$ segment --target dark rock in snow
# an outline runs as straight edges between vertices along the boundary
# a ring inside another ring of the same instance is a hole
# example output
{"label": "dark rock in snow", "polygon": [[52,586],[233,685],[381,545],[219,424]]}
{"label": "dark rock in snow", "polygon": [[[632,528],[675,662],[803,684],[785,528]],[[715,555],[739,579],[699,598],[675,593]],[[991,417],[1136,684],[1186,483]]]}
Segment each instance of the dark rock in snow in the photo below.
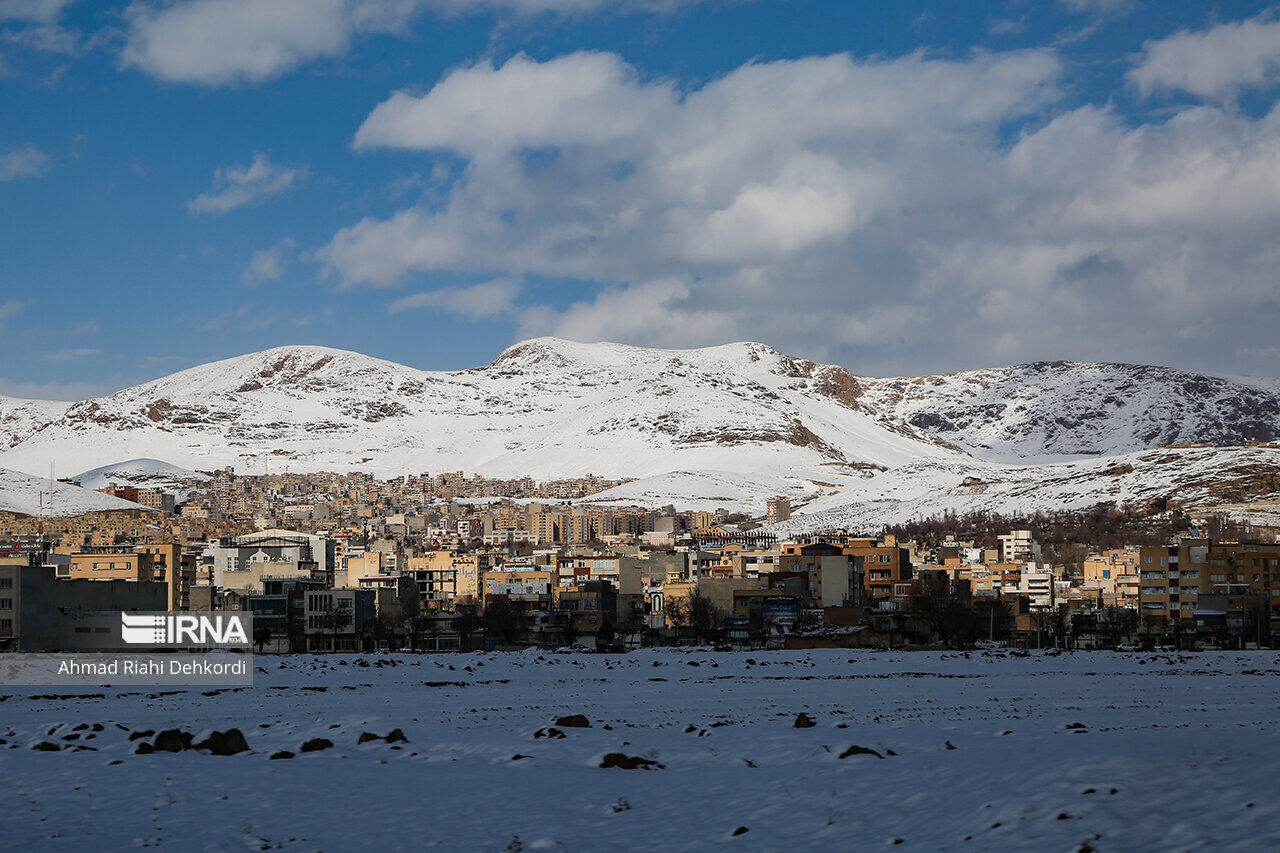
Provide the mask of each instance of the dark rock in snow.
{"label": "dark rock in snow", "polygon": [[194,745],[195,749],[208,749],[211,754],[228,756],[237,754],[241,752],[248,751],[249,747],[241,731],[235,727],[225,732],[215,731],[203,741]]}

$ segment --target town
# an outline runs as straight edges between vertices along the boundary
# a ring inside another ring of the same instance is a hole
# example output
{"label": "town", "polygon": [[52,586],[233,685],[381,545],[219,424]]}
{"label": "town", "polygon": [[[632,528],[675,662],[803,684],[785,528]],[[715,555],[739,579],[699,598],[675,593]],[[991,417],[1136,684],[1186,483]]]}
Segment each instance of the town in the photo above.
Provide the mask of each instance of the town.
{"label": "town", "polygon": [[53,651],[73,647],[77,613],[112,611],[238,611],[254,615],[254,644],[260,652],[474,651],[537,647],[619,651],[648,646],[709,644],[724,648],[883,648],[1248,649],[1280,646],[1280,540],[1275,529],[1228,530],[1206,518],[1165,541],[1045,548],[1032,529],[969,531],[961,520],[932,524],[927,532],[834,530],[785,538],[772,531],[793,513],[787,497],[769,497],[762,518],[727,512],[592,504],[590,496],[619,483],[593,476],[542,483],[427,473],[384,480],[362,473],[240,475],[227,467],[163,489],[111,484],[102,490],[138,508],[65,516],[0,513],[0,651]]}

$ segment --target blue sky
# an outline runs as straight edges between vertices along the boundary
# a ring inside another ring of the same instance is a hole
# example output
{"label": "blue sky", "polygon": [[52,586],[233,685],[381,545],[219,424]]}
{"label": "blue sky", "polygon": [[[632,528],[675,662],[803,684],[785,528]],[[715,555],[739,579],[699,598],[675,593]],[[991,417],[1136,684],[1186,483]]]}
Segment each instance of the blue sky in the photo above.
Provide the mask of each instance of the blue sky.
{"label": "blue sky", "polygon": [[205,361],[293,342],[337,346],[429,369],[482,365],[509,343],[535,333],[673,347],[758,339],[788,352],[872,373],[935,372],[1039,359],[1148,361],[1217,372],[1280,375],[1280,255],[1280,117],[1273,112],[1280,73],[1280,21],[1266,4],[1092,0],[921,3],[796,0],[201,0],[159,4],[0,0],[0,394],[71,399],[102,393]]}

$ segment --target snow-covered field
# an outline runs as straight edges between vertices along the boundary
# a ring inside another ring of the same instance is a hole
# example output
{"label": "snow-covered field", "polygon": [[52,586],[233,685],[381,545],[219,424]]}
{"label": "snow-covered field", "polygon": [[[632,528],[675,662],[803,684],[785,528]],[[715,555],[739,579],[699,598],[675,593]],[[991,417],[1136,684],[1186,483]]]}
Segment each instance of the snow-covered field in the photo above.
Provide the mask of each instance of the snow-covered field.
{"label": "snow-covered field", "polygon": [[[49,688],[4,688],[0,695],[0,784],[8,795],[0,811],[0,848],[215,849],[685,850],[1026,849],[1059,850],[1263,850],[1280,848],[1280,811],[1273,770],[1280,758],[1280,662],[1274,652],[1157,655],[1093,653],[1016,657],[998,653],[753,652],[725,654],[665,650],[616,657],[527,653],[320,658],[259,656],[256,686],[237,690],[99,689],[77,698]],[[174,727],[194,733],[239,728],[250,750],[227,757],[192,751],[136,755],[131,733]],[[600,768],[610,752],[656,762],[647,769]],[[365,731],[383,737],[399,728],[408,742],[358,741]],[[556,725],[558,716],[582,713],[590,727]],[[332,748],[302,753],[300,745],[319,737]],[[794,727],[801,712],[815,725]]]}

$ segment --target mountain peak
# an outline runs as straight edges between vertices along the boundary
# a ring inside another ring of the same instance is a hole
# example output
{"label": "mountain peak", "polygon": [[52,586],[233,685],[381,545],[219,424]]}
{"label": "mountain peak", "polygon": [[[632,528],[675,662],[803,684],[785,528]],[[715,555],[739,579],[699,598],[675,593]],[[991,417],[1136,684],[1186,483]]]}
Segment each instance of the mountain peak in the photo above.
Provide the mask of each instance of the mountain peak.
{"label": "mountain peak", "polygon": [[491,363],[489,367],[566,367],[574,363],[599,367],[656,364],[667,362],[718,364],[755,362],[765,358],[785,358],[777,350],[765,344],[754,342],[737,342],[697,348],[652,348],[613,342],[583,342],[549,336],[528,339],[508,346]]}

